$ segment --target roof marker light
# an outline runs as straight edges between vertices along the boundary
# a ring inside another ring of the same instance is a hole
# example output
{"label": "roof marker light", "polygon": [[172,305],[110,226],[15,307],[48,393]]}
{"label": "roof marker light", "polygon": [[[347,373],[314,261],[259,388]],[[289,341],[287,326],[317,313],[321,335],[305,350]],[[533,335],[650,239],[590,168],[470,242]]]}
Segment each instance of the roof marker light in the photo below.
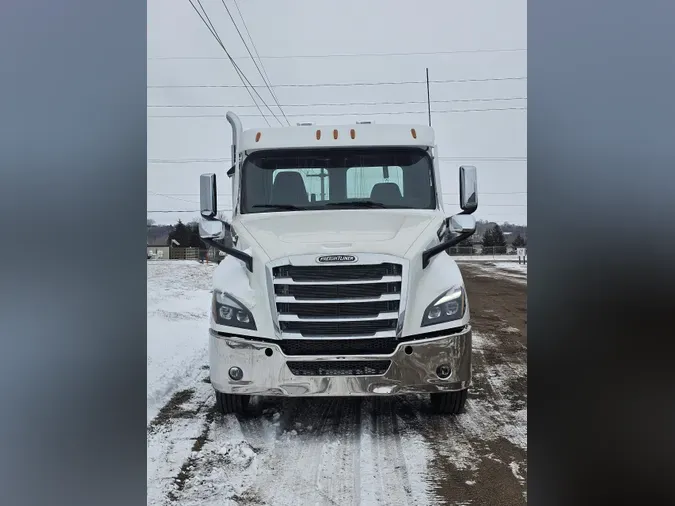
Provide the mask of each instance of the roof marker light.
{"label": "roof marker light", "polygon": [[336,129],[333,130],[333,135],[334,139],[338,139],[338,130]]}
{"label": "roof marker light", "polygon": [[417,138],[417,134],[415,129],[413,127],[411,130],[412,137],[415,139]]}
{"label": "roof marker light", "polygon": [[256,133],[255,142],[259,142],[259,141],[261,137],[261,132]]}
{"label": "roof marker light", "polygon": [[355,130],[353,129],[350,130],[350,135],[352,139],[355,139]]}
{"label": "roof marker light", "polygon": [[316,133],[316,139],[319,140],[320,140],[321,136],[321,130],[317,130]]}

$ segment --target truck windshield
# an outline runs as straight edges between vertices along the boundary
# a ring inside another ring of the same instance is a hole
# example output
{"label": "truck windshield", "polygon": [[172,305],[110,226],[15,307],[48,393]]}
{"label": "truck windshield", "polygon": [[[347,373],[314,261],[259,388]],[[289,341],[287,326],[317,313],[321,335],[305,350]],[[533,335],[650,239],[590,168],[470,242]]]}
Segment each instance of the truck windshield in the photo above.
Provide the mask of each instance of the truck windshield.
{"label": "truck windshield", "polygon": [[412,148],[400,149],[334,149],[316,150],[278,150],[257,152],[246,158],[242,168],[242,188],[241,213],[250,213],[331,209],[403,208],[418,209],[435,209],[436,203],[432,160],[424,150]]}

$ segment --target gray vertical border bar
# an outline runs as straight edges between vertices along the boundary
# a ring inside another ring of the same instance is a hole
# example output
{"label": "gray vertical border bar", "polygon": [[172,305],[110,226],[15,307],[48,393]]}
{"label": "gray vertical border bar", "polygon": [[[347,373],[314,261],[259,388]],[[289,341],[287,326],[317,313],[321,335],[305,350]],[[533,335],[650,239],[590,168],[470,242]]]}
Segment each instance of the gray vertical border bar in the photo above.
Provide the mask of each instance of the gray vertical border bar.
{"label": "gray vertical border bar", "polygon": [[672,504],[675,488],[665,479],[675,472],[673,426],[673,336],[672,311],[675,245],[672,232],[675,221],[675,5],[673,1],[584,0],[528,2],[528,255],[529,259],[528,436],[528,502],[532,504]]}
{"label": "gray vertical border bar", "polygon": [[0,214],[4,236],[0,247],[0,385],[0,495],[2,504],[97,505],[146,505],[146,262],[143,253],[146,230],[146,3],[133,0],[98,1],[72,0],[4,0],[0,9]]}

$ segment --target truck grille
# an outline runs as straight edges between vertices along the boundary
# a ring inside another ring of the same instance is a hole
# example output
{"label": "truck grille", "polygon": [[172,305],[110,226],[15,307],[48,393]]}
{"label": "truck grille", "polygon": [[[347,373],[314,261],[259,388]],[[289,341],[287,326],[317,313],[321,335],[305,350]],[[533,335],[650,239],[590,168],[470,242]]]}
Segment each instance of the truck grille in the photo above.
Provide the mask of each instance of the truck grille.
{"label": "truck grille", "polygon": [[361,337],[386,338],[395,337],[400,307],[403,265],[392,263],[379,264],[300,266],[287,265],[272,268],[274,291],[279,325],[284,338],[308,338]]}
{"label": "truck grille", "polygon": [[390,360],[371,360],[367,361],[330,361],[314,362],[292,361],[287,362],[287,365],[293,374],[297,376],[347,376],[370,375],[383,375],[387,370],[391,364]]}

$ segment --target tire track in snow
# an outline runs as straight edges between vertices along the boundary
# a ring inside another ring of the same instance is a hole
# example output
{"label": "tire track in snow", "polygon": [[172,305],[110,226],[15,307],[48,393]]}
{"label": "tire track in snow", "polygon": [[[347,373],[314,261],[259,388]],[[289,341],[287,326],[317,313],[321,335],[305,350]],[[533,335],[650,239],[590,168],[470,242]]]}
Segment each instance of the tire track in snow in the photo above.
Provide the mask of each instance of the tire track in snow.
{"label": "tire track in snow", "polygon": [[400,436],[398,420],[395,410],[391,408],[390,414],[397,458],[403,465],[399,466],[398,468],[400,479],[403,485],[404,490],[408,499],[408,504],[414,504],[413,499],[412,487],[408,473],[407,465],[404,453],[402,447],[401,436]]}
{"label": "tire track in snow", "polygon": [[370,399],[363,402],[368,414],[362,417],[360,456],[361,460],[361,497],[364,504],[392,504],[401,505],[405,504],[416,505],[430,504],[429,496],[431,489],[426,478],[429,471],[428,465],[433,455],[425,440],[414,432],[408,433],[406,424],[406,430],[401,430],[399,420],[394,409],[395,399]]}
{"label": "tire track in snow", "polygon": [[[346,430],[339,422],[335,428],[333,413],[341,411],[340,399],[302,399],[290,398],[272,402],[278,409],[270,419],[266,419],[264,412],[262,424],[258,425],[249,416],[239,417],[243,434],[265,443],[259,455],[258,473],[251,479],[248,490],[251,494],[267,504],[280,505],[294,505],[299,503],[324,504],[350,504],[341,489],[330,483],[335,474],[338,478],[338,485],[345,473],[339,470],[332,469],[326,474],[326,462],[341,461],[333,453],[336,448],[333,439]],[[257,408],[258,413],[271,409],[263,404]]]}
{"label": "tire track in snow", "polygon": [[195,449],[199,449],[202,443],[196,442],[205,440],[208,434],[205,430],[213,410],[213,392],[209,385],[199,382],[192,392],[178,392],[160,411],[160,415],[148,426],[147,455],[148,462],[147,471],[147,506],[162,505],[170,503],[171,494],[182,487],[189,476],[188,469],[190,462],[195,456]]}
{"label": "tire track in snow", "polygon": [[352,436],[354,440],[352,444],[352,460],[353,476],[354,504],[361,504],[361,482],[360,478],[361,474],[360,458],[361,438],[361,425],[363,400],[359,398],[356,413],[354,426],[355,426]]}

